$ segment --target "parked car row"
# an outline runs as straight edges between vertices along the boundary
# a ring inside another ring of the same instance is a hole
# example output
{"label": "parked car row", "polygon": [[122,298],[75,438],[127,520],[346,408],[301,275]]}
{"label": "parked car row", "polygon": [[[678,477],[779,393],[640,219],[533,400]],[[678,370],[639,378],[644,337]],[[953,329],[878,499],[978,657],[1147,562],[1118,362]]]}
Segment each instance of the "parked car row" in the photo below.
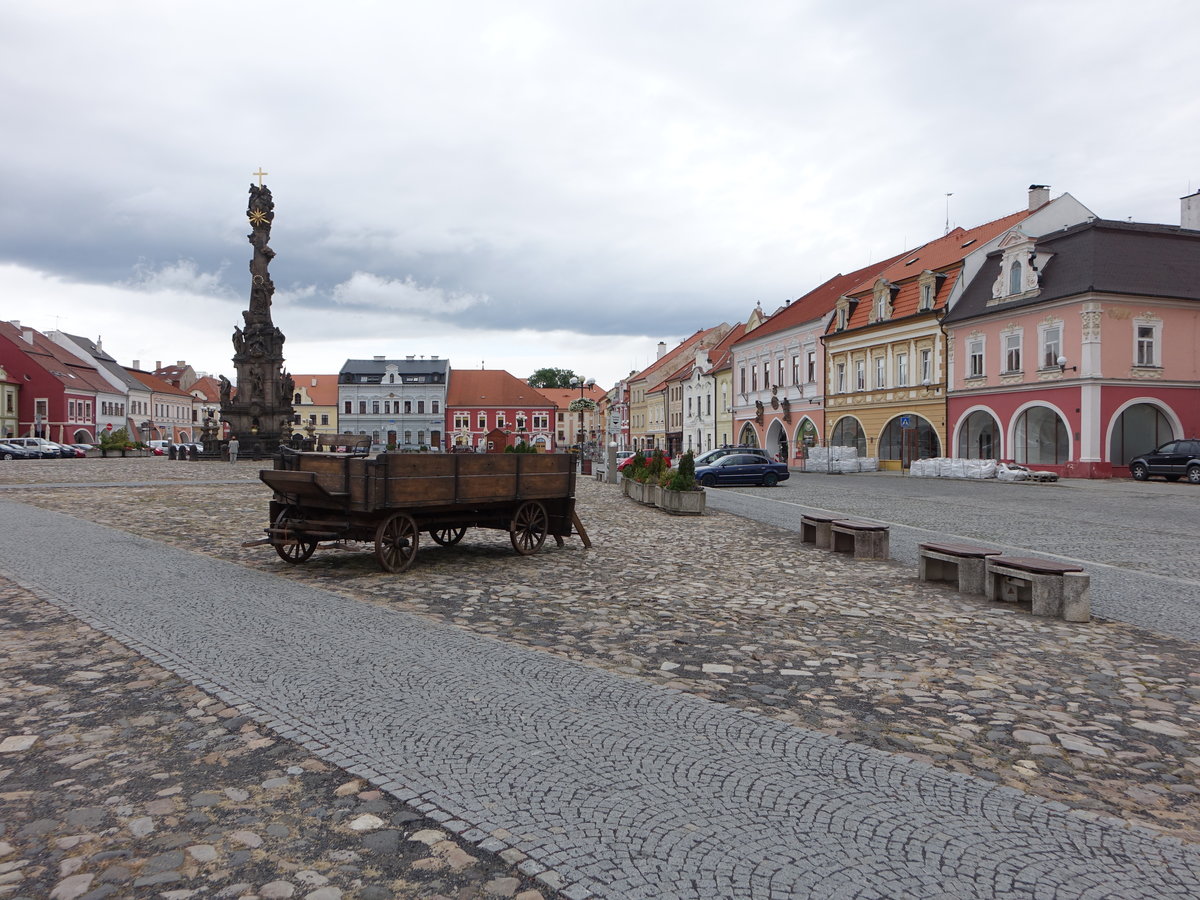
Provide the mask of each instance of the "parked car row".
{"label": "parked car row", "polygon": [[6,460],[31,458],[40,459],[84,457],[91,446],[86,444],[61,444],[41,438],[23,437],[0,438],[0,459]]}

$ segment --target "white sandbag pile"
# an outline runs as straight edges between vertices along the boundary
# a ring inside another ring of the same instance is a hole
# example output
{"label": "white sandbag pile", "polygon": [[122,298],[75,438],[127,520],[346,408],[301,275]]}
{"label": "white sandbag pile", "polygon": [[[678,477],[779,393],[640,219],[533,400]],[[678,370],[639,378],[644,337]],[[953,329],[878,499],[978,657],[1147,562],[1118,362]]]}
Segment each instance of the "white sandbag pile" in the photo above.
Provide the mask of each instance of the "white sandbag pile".
{"label": "white sandbag pile", "polygon": [[[914,460],[909,469],[909,475],[917,477],[935,477],[969,479],[988,479],[998,477],[998,466],[995,460],[987,460],[940,457]],[[1019,480],[1014,478],[1009,480]]]}
{"label": "white sandbag pile", "polygon": [[809,448],[807,461],[805,467],[807,471],[818,472],[859,472],[858,465],[857,449],[854,447],[838,446]]}

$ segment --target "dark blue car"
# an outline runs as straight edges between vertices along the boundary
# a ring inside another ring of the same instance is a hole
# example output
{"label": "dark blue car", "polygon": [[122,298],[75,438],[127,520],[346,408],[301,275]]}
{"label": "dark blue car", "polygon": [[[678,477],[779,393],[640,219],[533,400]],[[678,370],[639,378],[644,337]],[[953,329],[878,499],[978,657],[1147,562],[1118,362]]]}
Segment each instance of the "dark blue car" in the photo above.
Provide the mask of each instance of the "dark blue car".
{"label": "dark blue car", "polygon": [[698,466],[695,472],[697,482],[706,487],[725,485],[736,485],[759,484],[770,487],[790,477],[787,464],[779,462],[774,462],[757,455],[735,453],[720,458],[710,465]]}

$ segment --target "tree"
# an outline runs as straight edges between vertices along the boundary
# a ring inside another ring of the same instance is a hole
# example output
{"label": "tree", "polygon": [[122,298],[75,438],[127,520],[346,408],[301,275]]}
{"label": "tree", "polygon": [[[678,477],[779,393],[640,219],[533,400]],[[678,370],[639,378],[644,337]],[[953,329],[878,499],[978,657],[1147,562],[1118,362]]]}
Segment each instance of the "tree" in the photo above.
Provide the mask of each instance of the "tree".
{"label": "tree", "polygon": [[536,388],[572,388],[571,380],[578,377],[572,370],[548,367],[536,370],[526,381],[530,386]]}

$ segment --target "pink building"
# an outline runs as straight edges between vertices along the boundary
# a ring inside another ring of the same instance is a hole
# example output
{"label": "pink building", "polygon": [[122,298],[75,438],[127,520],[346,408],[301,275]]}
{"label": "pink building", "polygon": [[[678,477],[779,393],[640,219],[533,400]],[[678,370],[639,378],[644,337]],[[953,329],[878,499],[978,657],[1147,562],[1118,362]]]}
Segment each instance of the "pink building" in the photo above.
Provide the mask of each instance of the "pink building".
{"label": "pink building", "polygon": [[1184,227],[1095,220],[1034,238],[1015,228],[1001,240],[942,323],[947,336],[949,456],[1013,461],[1075,477],[1124,476],[1128,460],[1171,439],[1200,435],[1200,219],[1196,195],[1184,199]]}

